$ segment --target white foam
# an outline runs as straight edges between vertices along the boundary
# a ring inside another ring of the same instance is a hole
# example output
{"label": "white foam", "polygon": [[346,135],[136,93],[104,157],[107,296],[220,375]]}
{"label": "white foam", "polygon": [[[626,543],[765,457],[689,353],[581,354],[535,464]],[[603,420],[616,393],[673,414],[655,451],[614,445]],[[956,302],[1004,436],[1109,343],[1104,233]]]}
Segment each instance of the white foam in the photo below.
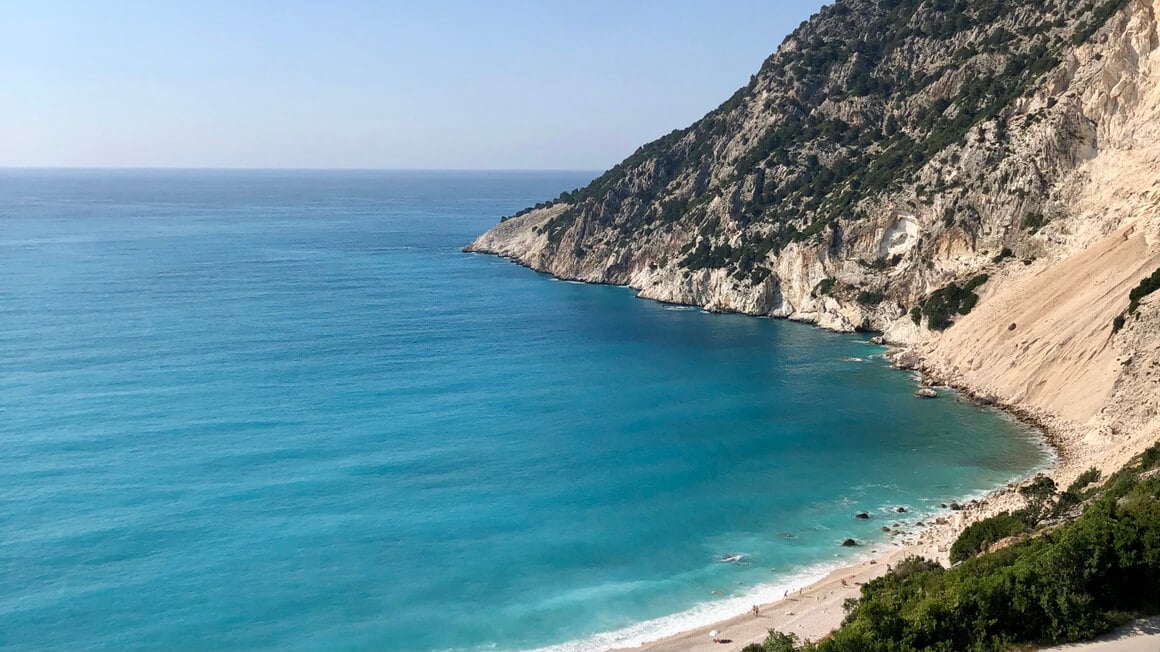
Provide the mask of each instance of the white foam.
{"label": "white foam", "polygon": [[593,652],[619,648],[630,648],[702,627],[743,614],[754,604],[765,604],[780,600],[786,591],[795,591],[818,582],[834,570],[852,563],[851,559],[831,564],[811,566],[777,584],[760,585],[740,595],[699,604],[683,612],[634,624],[621,629],[597,634],[590,637],[538,649],[542,652]]}

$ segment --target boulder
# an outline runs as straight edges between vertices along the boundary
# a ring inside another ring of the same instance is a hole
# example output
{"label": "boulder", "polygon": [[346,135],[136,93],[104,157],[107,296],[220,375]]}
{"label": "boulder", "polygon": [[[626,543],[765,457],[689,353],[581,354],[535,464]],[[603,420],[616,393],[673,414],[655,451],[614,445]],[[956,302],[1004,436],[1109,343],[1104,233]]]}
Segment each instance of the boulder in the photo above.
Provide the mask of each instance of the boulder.
{"label": "boulder", "polygon": [[952,502],[950,505],[950,509],[953,511],[959,511],[963,509],[963,506],[956,502]]}
{"label": "boulder", "polygon": [[856,520],[857,519],[863,520],[867,520],[871,517],[870,516],[867,512],[860,512],[855,515]]}
{"label": "boulder", "polygon": [[899,506],[894,508],[894,512],[899,513],[905,513],[908,511],[905,507]]}
{"label": "boulder", "polygon": [[916,353],[909,351],[900,351],[893,356],[892,361],[895,366],[901,369],[908,370],[917,370],[922,361]]}
{"label": "boulder", "polygon": [[852,538],[848,538],[843,540],[841,544],[844,547],[854,547],[858,545],[857,541]]}
{"label": "boulder", "polygon": [[937,398],[938,394],[934,389],[927,387],[923,387],[914,392],[914,396],[918,398],[927,398],[925,399]]}

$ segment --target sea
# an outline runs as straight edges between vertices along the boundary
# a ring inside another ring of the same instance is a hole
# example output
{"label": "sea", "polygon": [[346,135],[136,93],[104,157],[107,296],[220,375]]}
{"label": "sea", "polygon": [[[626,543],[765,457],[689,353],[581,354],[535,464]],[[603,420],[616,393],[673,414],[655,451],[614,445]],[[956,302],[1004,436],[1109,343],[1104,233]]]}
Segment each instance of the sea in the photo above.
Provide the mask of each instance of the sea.
{"label": "sea", "polygon": [[882,526],[908,528],[943,511],[939,504],[977,495],[1042,467],[1051,456],[1033,429],[943,391],[937,400],[914,399],[915,377],[891,368],[865,334],[834,334],[805,325],[640,300],[627,288],[562,282],[496,257],[463,253],[461,248],[503,216],[588,182],[593,172],[5,170],[0,172],[0,648],[16,650],[595,650],[632,645],[733,615],[892,543]]}

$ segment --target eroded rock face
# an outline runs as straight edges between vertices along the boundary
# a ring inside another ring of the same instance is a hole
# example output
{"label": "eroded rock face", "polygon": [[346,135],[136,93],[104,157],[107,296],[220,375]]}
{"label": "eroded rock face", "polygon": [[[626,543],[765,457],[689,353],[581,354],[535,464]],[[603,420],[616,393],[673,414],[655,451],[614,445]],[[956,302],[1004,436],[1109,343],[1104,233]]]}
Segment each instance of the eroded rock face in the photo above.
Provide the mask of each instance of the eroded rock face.
{"label": "eroded rock face", "polygon": [[[909,312],[936,289],[984,274],[1070,254],[1136,217],[1085,203],[1101,173],[1092,163],[1129,158],[1146,186],[1155,180],[1141,167],[1157,140],[1142,139],[1141,113],[1155,113],[1156,0],[1129,0],[1079,46],[1072,45],[1100,3],[1028,2],[995,16],[952,15],[915,0],[895,12],[869,0],[838,1],[797,30],[765,64],[749,86],[694,125],[649,145],[586,188],[566,195],[554,206],[507,220],[468,245],[467,250],[497,253],[565,279],[633,286],[643,297],[721,311],[791,318],[839,331],[876,330],[897,343],[927,336]],[[1013,85],[1025,90],[995,98],[998,89]],[[1059,57],[1042,55],[1048,45],[1062,48]],[[864,43],[836,53],[834,43]]]}

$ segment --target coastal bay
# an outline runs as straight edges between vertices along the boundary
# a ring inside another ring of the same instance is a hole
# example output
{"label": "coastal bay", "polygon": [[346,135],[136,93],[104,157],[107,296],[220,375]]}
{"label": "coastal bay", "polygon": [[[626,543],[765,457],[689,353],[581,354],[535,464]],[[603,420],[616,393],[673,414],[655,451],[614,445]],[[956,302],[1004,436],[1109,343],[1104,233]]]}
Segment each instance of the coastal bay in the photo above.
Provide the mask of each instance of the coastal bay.
{"label": "coastal bay", "polygon": [[[0,465],[0,480],[11,505],[0,624],[16,647],[391,649],[463,647],[600,649],[642,642],[718,620],[853,561],[902,534],[945,502],[980,494],[1043,466],[1049,458],[1033,429],[945,393],[933,402],[912,397],[916,380],[893,369],[866,336],[829,333],[803,325],[641,301],[626,289],[563,283],[492,257],[463,255],[458,246],[497,214],[578,180],[563,174],[116,172],[8,173],[1,197],[6,210],[4,431],[9,453]],[[848,536],[864,544],[852,550],[839,545]]]}

